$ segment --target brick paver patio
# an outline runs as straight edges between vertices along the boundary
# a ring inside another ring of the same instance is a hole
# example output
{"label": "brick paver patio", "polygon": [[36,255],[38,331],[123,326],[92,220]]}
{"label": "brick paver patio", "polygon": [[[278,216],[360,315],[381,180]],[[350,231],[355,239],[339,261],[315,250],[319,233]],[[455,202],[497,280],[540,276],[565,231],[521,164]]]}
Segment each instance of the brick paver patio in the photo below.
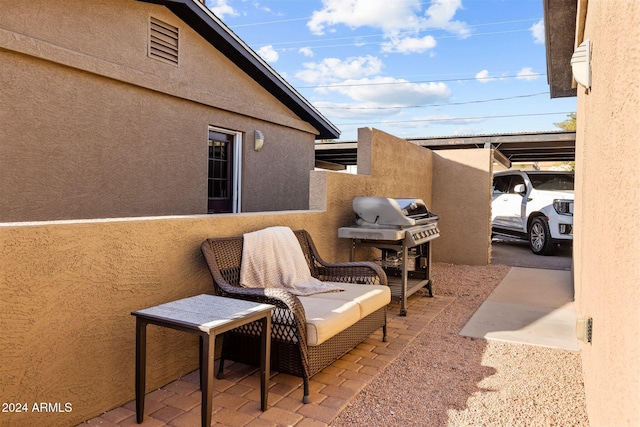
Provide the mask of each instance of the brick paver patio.
{"label": "brick paver patio", "polygon": [[[302,379],[293,376],[272,372],[269,391],[269,409],[264,412],[260,411],[260,383],[257,369],[241,364],[229,362],[225,363],[225,378],[214,380],[213,412],[212,425],[241,426],[270,426],[287,425],[299,427],[324,426],[331,422],[366,385],[400,354],[403,348],[415,338],[455,298],[436,296],[430,299],[421,290],[407,300],[407,317],[399,316],[399,304],[392,301],[388,315],[388,343],[381,342],[382,332],[378,331],[338,360],[310,379],[311,403],[304,405],[302,401]],[[199,379],[199,371],[195,371],[161,388],[146,395],[144,424],[137,424],[135,414],[135,400],[79,425],[83,427],[92,426],[115,427],[140,425],[146,427],[190,427],[199,426],[201,421]]]}

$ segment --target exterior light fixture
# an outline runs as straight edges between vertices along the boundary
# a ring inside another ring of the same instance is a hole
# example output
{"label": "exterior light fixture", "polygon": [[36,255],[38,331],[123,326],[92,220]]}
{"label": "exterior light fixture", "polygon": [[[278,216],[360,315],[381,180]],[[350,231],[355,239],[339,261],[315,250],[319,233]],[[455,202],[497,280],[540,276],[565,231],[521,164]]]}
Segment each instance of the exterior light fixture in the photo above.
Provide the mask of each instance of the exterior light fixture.
{"label": "exterior light fixture", "polygon": [[590,40],[586,39],[576,49],[573,54],[570,61],[572,69],[573,76],[577,83],[589,90],[591,86],[591,66],[590,68],[591,51]]}
{"label": "exterior light fixture", "polygon": [[255,131],[254,142],[254,150],[259,152],[262,148],[264,143],[264,136],[262,132],[257,130]]}

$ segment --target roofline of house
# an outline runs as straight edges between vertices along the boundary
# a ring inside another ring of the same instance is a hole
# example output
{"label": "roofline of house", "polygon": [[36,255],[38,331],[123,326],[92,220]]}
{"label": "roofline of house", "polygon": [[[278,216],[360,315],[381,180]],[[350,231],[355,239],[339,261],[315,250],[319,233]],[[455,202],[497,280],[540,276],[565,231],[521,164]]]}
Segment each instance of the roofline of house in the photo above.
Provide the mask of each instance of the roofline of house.
{"label": "roofline of house", "polygon": [[545,41],[547,72],[547,78],[550,89],[550,98],[571,97],[576,96],[577,90],[573,77],[570,62],[575,47],[574,42],[576,27],[576,18],[577,0],[543,0],[543,5],[545,32]]}
{"label": "roofline of house", "polygon": [[339,137],[341,131],[327,119],[311,104],[288,83],[201,2],[197,0],[137,0],[143,2],[152,3],[165,6],[253,79],[301,118],[318,130],[317,139],[334,139]]}

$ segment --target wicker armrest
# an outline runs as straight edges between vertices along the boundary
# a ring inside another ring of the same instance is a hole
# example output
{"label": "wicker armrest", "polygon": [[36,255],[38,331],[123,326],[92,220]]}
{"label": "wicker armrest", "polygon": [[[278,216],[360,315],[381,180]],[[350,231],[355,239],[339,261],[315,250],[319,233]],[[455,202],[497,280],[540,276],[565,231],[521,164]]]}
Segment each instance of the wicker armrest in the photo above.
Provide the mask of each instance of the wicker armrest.
{"label": "wicker armrest", "polygon": [[345,282],[365,284],[374,284],[387,285],[387,277],[382,267],[375,263],[371,262],[347,262],[343,263],[334,263],[336,264],[325,263],[317,267],[317,271],[322,281]]}
{"label": "wicker armrest", "polygon": [[245,300],[274,305],[279,308],[291,309],[292,311],[296,311],[296,301],[290,301],[291,294],[288,292],[277,292],[277,289],[272,290],[260,288],[246,288],[242,287],[226,286],[218,284],[223,291],[221,296]]}
{"label": "wicker armrest", "polygon": [[313,274],[319,279],[325,281],[367,284],[374,284],[387,285],[387,276],[383,269],[378,265],[372,262],[365,261],[361,262],[354,262],[332,263],[326,262],[319,254],[308,232],[304,230],[296,231],[302,248],[309,260],[310,268]]}
{"label": "wicker armrest", "polygon": [[[234,298],[275,305],[277,308],[291,311],[297,333],[297,338],[306,348],[307,343],[306,328],[306,315],[303,306],[297,297],[293,294],[283,289],[273,288],[253,288],[235,287],[231,286],[226,288],[223,296]],[[286,323],[291,325],[291,321]]]}
{"label": "wicker armrest", "polygon": [[[296,337],[306,348],[307,344],[306,327],[306,317],[304,309],[297,297],[284,289],[272,288],[247,288],[229,283],[221,271],[211,247],[211,241],[207,240],[200,246],[213,280],[216,293],[222,296],[252,301],[262,303],[271,304],[280,309],[291,312],[293,318],[293,322],[289,322],[290,326],[295,328]],[[306,357],[306,353],[302,356]]]}

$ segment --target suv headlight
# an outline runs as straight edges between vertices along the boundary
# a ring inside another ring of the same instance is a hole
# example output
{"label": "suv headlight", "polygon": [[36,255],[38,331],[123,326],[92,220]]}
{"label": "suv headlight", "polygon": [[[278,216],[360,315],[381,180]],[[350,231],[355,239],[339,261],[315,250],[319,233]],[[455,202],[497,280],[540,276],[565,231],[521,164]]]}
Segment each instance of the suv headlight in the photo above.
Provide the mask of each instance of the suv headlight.
{"label": "suv headlight", "polygon": [[557,199],[553,201],[553,206],[555,210],[558,214],[565,215],[573,215],[573,200]]}

